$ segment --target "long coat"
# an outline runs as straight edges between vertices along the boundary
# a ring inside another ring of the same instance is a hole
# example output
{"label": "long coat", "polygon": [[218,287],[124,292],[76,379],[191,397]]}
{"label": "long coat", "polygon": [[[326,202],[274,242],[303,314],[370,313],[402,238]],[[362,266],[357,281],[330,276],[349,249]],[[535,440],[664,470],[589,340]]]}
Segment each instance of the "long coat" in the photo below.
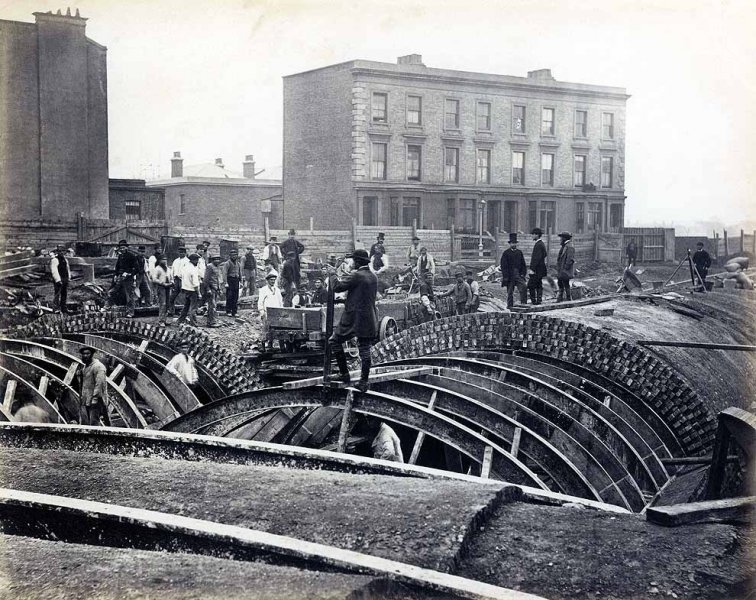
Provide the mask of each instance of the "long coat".
{"label": "long coat", "polygon": [[540,278],[546,277],[547,273],[546,261],[547,257],[547,249],[544,241],[540,239],[535,242],[532,253],[530,264],[530,268],[534,273],[535,277]]}
{"label": "long coat", "polygon": [[502,276],[502,286],[506,285],[510,280],[514,280],[519,277],[524,279],[527,273],[527,268],[522,251],[516,248],[509,248],[502,253],[500,265]]}
{"label": "long coat", "polygon": [[339,323],[334,329],[334,335],[347,338],[355,336],[359,338],[368,338],[372,339],[378,337],[378,318],[375,304],[377,289],[377,277],[365,266],[351,272],[341,281],[337,281],[334,286],[334,292],[348,292],[345,304],[345,308]]}
{"label": "long coat", "polygon": [[574,269],[575,257],[575,250],[572,244],[569,242],[561,246],[557,260],[557,264],[558,278],[567,279],[574,278],[575,273]]}

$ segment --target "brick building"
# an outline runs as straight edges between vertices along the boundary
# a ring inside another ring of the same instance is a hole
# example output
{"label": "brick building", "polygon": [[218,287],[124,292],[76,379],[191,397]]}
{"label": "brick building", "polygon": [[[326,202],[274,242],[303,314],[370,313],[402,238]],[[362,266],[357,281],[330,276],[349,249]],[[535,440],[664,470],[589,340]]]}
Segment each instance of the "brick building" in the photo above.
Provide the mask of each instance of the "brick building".
{"label": "brick building", "polygon": [[85,37],[86,19],[80,17],[77,9],[75,16],[49,13],[34,13],[36,23],[0,21],[0,202],[4,219],[71,219],[77,213],[92,218],[108,218],[108,153],[106,48]]}
{"label": "brick building", "polygon": [[279,179],[258,179],[253,155],[247,155],[242,165],[241,173],[226,168],[221,158],[216,158],[215,162],[184,166],[180,152],[175,152],[171,162],[171,179],[147,181],[147,188],[163,188],[165,193],[165,218],[169,225],[213,225],[244,226],[262,229],[267,216],[271,228],[282,228],[282,185]]}
{"label": "brick building", "polygon": [[160,221],[165,220],[165,189],[153,186],[148,188],[144,180],[138,179],[109,179],[109,219],[120,221]]}
{"label": "brick building", "polygon": [[559,82],[545,69],[529,72],[527,78],[427,68],[418,54],[400,57],[397,64],[357,60],[284,77],[284,225],[303,228],[314,214],[317,226],[348,227],[354,217],[362,225],[407,226],[416,221],[419,227],[456,229],[465,232],[477,231],[481,209],[485,231],[529,231],[533,226],[579,232],[621,229],[624,217],[625,109],[628,96],[623,88]]}

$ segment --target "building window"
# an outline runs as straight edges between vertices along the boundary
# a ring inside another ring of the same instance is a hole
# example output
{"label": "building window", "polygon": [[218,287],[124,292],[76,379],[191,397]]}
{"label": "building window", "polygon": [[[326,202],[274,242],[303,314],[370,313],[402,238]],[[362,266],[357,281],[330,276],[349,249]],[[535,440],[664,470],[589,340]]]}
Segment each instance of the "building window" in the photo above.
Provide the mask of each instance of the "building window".
{"label": "building window", "polygon": [[460,199],[460,209],[459,222],[462,232],[472,232],[476,231],[476,199]]}
{"label": "building window", "polygon": [[459,128],[459,101],[454,99],[445,99],[445,129],[455,129]]}
{"label": "building window", "polygon": [[614,139],[614,113],[602,113],[602,139],[610,140]]}
{"label": "building window", "polygon": [[513,122],[512,129],[513,133],[522,134],[526,134],[526,107],[522,105],[513,105]]}
{"label": "building window", "polygon": [[546,153],[541,155],[541,165],[542,185],[547,186],[553,186],[554,182],[554,154]]}
{"label": "building window", "polygon": [[588,202],[587,221],[587,227],[588,231],[601,231],[602,227],[602,203],[598,202]]}
{"label": "building window", "polygon": [[491,104],[487,102],[477,102],[477,113],[476,130],[481,131],[491,131]]}
{"label": "building window", "polygon": [[538,201],[528,201],[528,229],[531,230],[537,226],[538,208]]}
{"label": "building window", "polygon": [[411,181],[421,181],[421,162],[422,148],[418,145],[407,145],[407,179]]}
{"label": "building window", "polygon": [[610,205],[609,224],[611,231],[616,232],[622,229],[623,225],[623,205],[621,204],[615,203]]}
{"label": "building window", "polygon": [[372,94],[371,113],[371,118],[373,123],[387,123],[387,104],[388,94],[375,92]]}
{"label": "building window", "polygon": [[555,109],[551,108],[542,108],[542,135],[550,136],[554,135],[555,131],[554,119],[555,117]]}
{"label": "building window", "polygon": [[491,151],[487,149],[479,149],[477,152],[477,183],[490,183],[490,175]]}
{"label": "building window", "polygon": [[583,187],[585,184],[586,160],[586,155],[574,155],[574,187]]}
{"label": "building window", "polygon": [[447,229],[451,229],[452,227],[456,225],[456,198],[447,198]]}
{"label": "building window", "polygon": [[611,188],[613,185],[613,157],[607,156],[601,157],[601,188]]}
{"label": "building window", "polygon": [[420,217],[420,198],[412,197],[403,197],[402,214],[402,222],[403,226],[410,226],[415,225],[419,228],[421,226]]}
{"label": "building window", "polygon": [[362,224],[366,226],[372,226],[377,225],[377,209],[378,197],[363,197],[363,207]]}
{"label": "building window", "polygon": [[378,180],[386,180],[386,168],[387,148],[387,144],[383,143],[372,143],[371,162],[371,179]]}
{"label": "building window", "polygon": [[587,137],[587,111],[581,110],[576,110],[575,115],[575,137],[583,138]]}
{"label": "building window", "polygon": [[[133,200],[125,200],[125,216],[126,220],[138,220],[142,217],[140,217],[141,204],[140,200],[131,199]],[[183,195],[181,197],[183,200]]]}
{"label": "building window", "polygon": [[555,201],[541,201],[539,212],[539,227],[545,232],[553,232],[555,229]]}
{"label": "building window", "polygon": [[576,233],[584,233],[585,227],[585,202],[577,202],[576,205]]}
{"label": "building window", "polygon": [[525,185],[524,169],[525,159],[525,152],[512,152],[512,185]]}
{"label": "building window", "polygon": [[186,213],[186,207],[185,196],[184,194],[180,194],[179,200],[180,200],[179,210],[179,214],[181,214],[182,215]]}
{"label": "building window", "polygon": [[407,124],[418,126],[422,124],[422,98],[419,96],[407,96]]}
{"label": "building window", "polygon": [[444,149],[445,157],[444,180],[447,182],[458,182],[459,178],[459,148],[453,147],[447,147]]}

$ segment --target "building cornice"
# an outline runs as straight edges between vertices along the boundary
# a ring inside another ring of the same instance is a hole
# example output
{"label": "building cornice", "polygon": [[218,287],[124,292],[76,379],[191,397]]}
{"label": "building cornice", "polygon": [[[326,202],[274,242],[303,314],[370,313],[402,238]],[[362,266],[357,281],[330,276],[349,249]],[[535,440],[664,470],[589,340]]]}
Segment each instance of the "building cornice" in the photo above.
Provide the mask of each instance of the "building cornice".
{"label": "building cornice", "polygon": [[451,193],[489,195],[530,196],[549,196],[592,199],[609,199],[618,200],[626,198],[623,190],[604,190],[592,192],[585,192],[576,188],[546,188],[492,185],[439,183],[415,184],[403,182],[352,181],[354,187],[359,191],[402,191],[406,193],[416,193],[420,192],[446,194]]}
{"label": "building cornice", "polygon": [[206,186],[211,185],[225,187],[282,187],[282,180],[246,179],[233,179],[215,178],[193,177],[182,177],[160,180],[148,181],[145,186],[150,187],[196,186]]}

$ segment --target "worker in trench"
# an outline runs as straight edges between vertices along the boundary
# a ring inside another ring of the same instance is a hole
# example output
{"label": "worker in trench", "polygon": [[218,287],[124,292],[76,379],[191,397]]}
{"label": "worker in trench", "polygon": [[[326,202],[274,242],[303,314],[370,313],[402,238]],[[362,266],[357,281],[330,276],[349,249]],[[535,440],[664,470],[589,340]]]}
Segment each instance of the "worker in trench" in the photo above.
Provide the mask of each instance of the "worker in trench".
{"label": "worker in trench", "polygon": [[[378,281],[376,276],[369,268],[370,259],[367,250],[357,249],[350,256],[354,264],[354,269],[341,280],[334,283],[334,293],[347,292],[344,310],[339,323],[335,327],[329,342],[340,371],[340,381],[347,384],[351,383],[346,356],[342,344],[355,336],[358,340],[359,354],[361,362],[361,377],[356,387],[363,392],[367,391],[371,360],[370,352],[372,344],[378,335],[378,319],[376,307],[376,298]],[[325,378],[326,382],[333,380],[330,376]]]}
{"label": "worker in trench", "polygon": [[107,426],[110,424],[106,406],[107,390],[107,377],[106,368],[100,360],[94,357],[94,349],[88,346],[80,348],[81,357],[83,364],[80,371],[81,384],[80,399],[80,424],[85,425],[103,425]]}

